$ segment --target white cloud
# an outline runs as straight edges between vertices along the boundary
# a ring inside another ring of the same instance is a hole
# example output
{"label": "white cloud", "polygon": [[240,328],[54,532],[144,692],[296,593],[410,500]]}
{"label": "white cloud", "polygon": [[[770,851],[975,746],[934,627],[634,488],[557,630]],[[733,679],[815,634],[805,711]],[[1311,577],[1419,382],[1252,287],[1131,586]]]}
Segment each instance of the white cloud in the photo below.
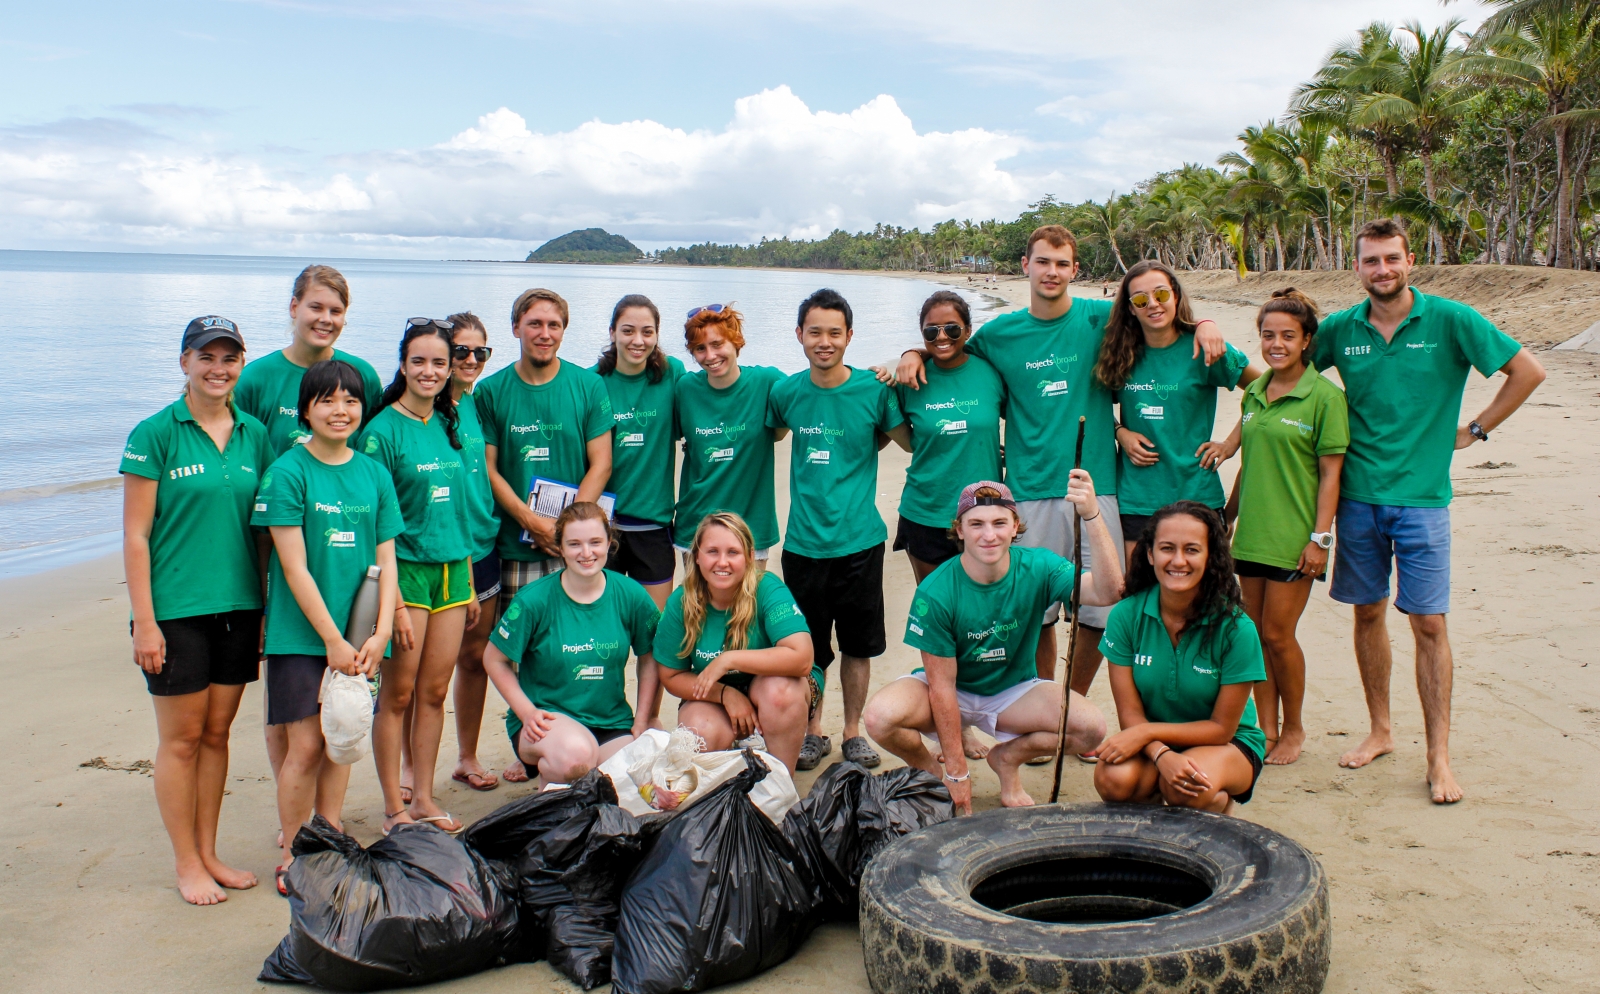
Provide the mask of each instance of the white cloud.
{"label": "white cloud", "polygon": [[262,247],[377,244],[388,250],[412,240],[431,254],[438,243],[528,246],[574,227],[601,225],[647,242],[709,238],[744,241],[770,236],[818,237],[837,227],[855,230],[883,222],[925,226],[943,219],[1013,215],[1035,191],[1001,165],[1026,145],[1021,139],[982,129],[919,133],[891,95],[881,95],[848,113],[815,112],[785,86],[737,100],[732,120],[722,130],[683,131],[655,121],[589,122],[567,132],[531,132],[520,114],[502,107],[445,142],[429,148],[369,154],[336,162],[331,176],[296,175],[241,155],[184,150],[148,131],[76,125],[8,132],[0,138],[0,218],[13,243],[235,244]]}

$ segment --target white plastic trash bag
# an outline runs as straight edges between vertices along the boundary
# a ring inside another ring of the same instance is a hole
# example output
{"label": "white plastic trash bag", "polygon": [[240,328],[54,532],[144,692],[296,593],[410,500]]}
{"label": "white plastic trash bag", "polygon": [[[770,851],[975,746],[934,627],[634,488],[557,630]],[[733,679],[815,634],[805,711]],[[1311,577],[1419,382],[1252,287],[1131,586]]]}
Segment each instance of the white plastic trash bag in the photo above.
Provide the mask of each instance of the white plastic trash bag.
{"label": "white plastic trash bag", "polygon": [[321,723],[328,758],[339,765],[351,765],[365,758],[370,753],[373,716],[373,697],[371,684],[365,676],[340,673],[330,667],[325,673],[319,693],[321,708]]}
{"label": "white plastic trash bag", "polygon": [[[746,768],[739,750],[683,753],[683,745],[703,746],[692,730],[681,728],[672,733],[651,729],[602,764],[599,770],[611,778],[620,807],[639,817],[663,810],[682,810],[739,774]],[[800,800],[786,765],[769,753],[757,751],[771,772],[753,787],[749,799],[775,824],[780,826],[789,809]],[[673,805],[671,809],[658,806],[663,801]],[[679,749],[672,748],[676,736]]]}

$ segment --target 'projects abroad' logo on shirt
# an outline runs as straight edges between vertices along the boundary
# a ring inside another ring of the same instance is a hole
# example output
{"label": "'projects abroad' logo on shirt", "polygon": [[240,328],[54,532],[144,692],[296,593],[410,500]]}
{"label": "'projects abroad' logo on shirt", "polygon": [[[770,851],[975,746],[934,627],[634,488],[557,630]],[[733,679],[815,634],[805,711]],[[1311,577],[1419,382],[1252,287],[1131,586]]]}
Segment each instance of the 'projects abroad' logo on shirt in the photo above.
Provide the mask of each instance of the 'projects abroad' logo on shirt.
{"label": "'projects abroad' logo on shirt", "polygon": [[[804,437],[808,442],[805,460],[807,465],[831,465],[831,447],[836,439],[845,435],[843,430],[830,428],[824,423],[808,426],[800,426],[795,429],[796,435]],[[818,448],[815,443],[821,443],[826,448]]]}
{"label": "'projects abroad' logo on shirt", "polygon": [[627,411],[614,411],[614,423],[618,432],[618,444],[624,447],[642,447],[645,443],[645,435],[649,422],[659,416],[658,409],[643,410],[637,408]]}
{"label": "'projects abroad' logo on shirt", "polygon": [[1302,437],[1306,437],[1312,434],[1314,427],[1296,419],[1284,417],[1280,419],[1281,423],[1288,426],[1296,428]]}
{"label": "'projects abroad' logo on shirt", "polygon": [[[564,430],[564,424],[556,422],[536,422],[529,425],[511,425],[508,430],[514,435],[523,435],[536,434],[544,441],[550,441]],[[521,445],[520,452],[523,462],[547,462],[551,459],[550,447],[536,442]]]}
{"label": "'projects abroad' logo on shirt", "polygon": [[731,425],[720,422],[716,426],[696,427],[692,428],[692,433],[698,438],[709,442],[703,449],[706,460],[712,463],[733,461],[735,454],[735,441],[747,431],[747,423]]}
{"label": "'projects abroad' logo on shirt", "polygon": [[1044,371],[1046,376],[1035,384],[1042,397],[1063,396],[1069,392],[1070,386],[1067,378],[1073,364],[1078,362],[1080,358],[1076,353],[1069,356],[1058,356],[1052,353],[1048,359],[1025,362],[1025,369],[1029,371]]}

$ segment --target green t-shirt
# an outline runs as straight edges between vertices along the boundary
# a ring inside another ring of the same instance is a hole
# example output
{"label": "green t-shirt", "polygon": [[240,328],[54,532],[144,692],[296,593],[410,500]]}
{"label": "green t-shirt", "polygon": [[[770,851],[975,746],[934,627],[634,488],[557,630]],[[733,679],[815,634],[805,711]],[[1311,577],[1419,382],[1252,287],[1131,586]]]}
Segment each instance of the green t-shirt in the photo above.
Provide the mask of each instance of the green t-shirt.
{"label": "green t-shirt", "polygon": [[[679,586],[669,597],[654,638],[654,656],[659,664],[671,669],[689,669],[698,674],[724,651],[727,625],[731,612],[707,606],[706,616],[693,651],[693,658],[680,652],[686,631],[683,619],[683,587]],[[747,632],[747,649],[755,650],[771,648],[784,638],[809,631],[804,615],[784,582],[768,571],[758,582],[756,612]],[[734,671],[724,676],[721,682],[747,694],[754,677]],[[814,664],[811,675],[819,690],[825,687],[823,670]]]}
{"label": "green t-shirt", "polygon": [[1290,392],[1269,405],[1266,392],[1274,374],[1270,370],[1247,387],[1241,400],[1242,461],[1239,471],[1239,515],[1232,550],[1234,558],[1294,570],[1315,526],[1317,497],[1320,482],[1319,457],[1347,452],[1350,436],[1345,394],[1309,366]]}
{"label": "green t-shirt", "polygon": [[475,562],[485,558],[494,551],[500,525],[485,459],[485,436],[477,413],[476,402],[472,393],[463,393],[457,404],[459,416],[458,437],[462,444],[460,455],[466,467],[466,477],[463,487],[469,510],[469,531],[472,543],[471,559]]}
{"label": "green t-shirt", "polygon": [[1006,480],[1017,501],[1064,497],[1074,457],[1078,418],[1087,417],[1082,467],[1089,472],[1099,495],[1116,493],[1115,429],[1111,393],[1092,376],[1112,304],[1110,300],[1076,297],[1066,315],[1051,321],[1040,321],[1024,309],[1002,314],[977,329],[967,347],[970,353],[988,361],[1001,376],[1007,389]]}
{"label": "green t-shirt", "polygon": [[713,388],[705,371],[683,375],[676,384],[675,403],[676,435],[685,440],[674,523],[674,541],[687,549],[701,520],[710,513],[727,510],[739,514],[751,529],[756,549],[766,549],[779,542],[774,486],[774,433],[766,424],[769,393],[786,376],[774,366],[741,366],[739,378],[726,389]]}
{"label": "green t-shirt", "polygon": [[[1134,681],[1148,721],[1177,724],[1210,720],[1222,685],[1260,682],[1266,678],[1263,654],[1256,626],[1242,610],[1221,623],[1185,628],[1175,649],[1160,615],[1158,585],[1119,601],[1111,610],[1099,648],[1108,664],[1133,668]],[[1265,759],[1265,741],[1253,699],[1248,698],[1234,735],[1261,759]]]}
{"label": "green t-shirt", "polygon": [[936,656],[956,658],[956,688],[971,693],[990,697],[1037,676],[1035,655],[1041,628],[1039,621],[1049,604],[1069,601],[1076,571],[1070,561],[1044,548],[1012,546],[1007,574],[994,584],[979,584],[966,573],[959,556],[942,563],[917,586],[906,626],[905,643]]}
{"label": "green t-shirt", "polygon": [[888,532],[876,507],[878,452],[877,434],[894,428],[904,422],[893,392],[869,372],[849,367],[850,377],[839,386],[825,389],[813,384],[809,369],[789,376],[771,390],[766,423],[770,428],[787,427],[793,431],[790,476],[790,505],[784,550],[816,559],[843,557],[885,542]]}
{"label": "green t-shirt", "polygon": [[904,386],[896,387],[897,402],[911,430],[913,451],[901,497],[900,512],[904,518],[927,527],[947,528],[953,519],[961,490],[968,484],[981,480],[1001,481],[1003,472],[1000,456],[1000,423],[1005,413],[1005,387],[995,369],[983,360],[970,356],[961,366],[946,370],[930,361],[926,367],[928,383],[916,391]]}
{"label": "green t-shirt", "polygon": [[[310,432],[298,423],[298,394],[306,368],[291,362],[280,349],[246,364],[235,387],[235,404],[265,425],[275,457],[280,456],[292,446],[310,438]],[[360,373],[364,388],[364,416],[372,417],[381,401],[383,386],[371,363],[335,348],[333,358],[349,363]]]}
{"label": "green t-shirt", "polygon": [[1308,361],[1319,369],[1337,368],[1349,403],[1350,441],[1341,479],[1342,497],[1374,505],[1444,507],[1451,501],[1450,470],[1467,372],[1474,367],[1486,378],[1509,362],[1522,347],[1472,308],[1447,298],[1427,296],[1413,288],[1413,307],[1388,344],[1369,322],[1370,300],[1329,316],[1320,324]]}
{"label": "green t-shirt", "polygon": [[182,398],[135,426],[128,439],[119,472],[158,481],[155,511],[149,538],[151,589],[156,621],[260,608],[262,604],[255,542],[250,529],[250,517],[262,474],[275,458],[261,422],[236,408],[234,426],[224,450],[219,452],[211,436],[196,421]]}
{"label": "green t-shirt", "polygon": [[[629,729],[635,716],[627,701],[625,683],[630,650],[636,656],[650,655],[659,613],[647,592],[637,581],[607,569],[603,595],[591,604],[577,604],[563,589],[560,571],[521,588],[492,633],[491,643],[511,660],[525,695],[542,710],[563,714],[595,730]],[[512,710],[506,712],[507,732],[514,742],[524,725]]]}
{"label": "green t-shirt", "polygon": [[[586,444],[612,429],[612,413],[608,395],[600,376],[561,359],[559,370],[549,382],[533,387],[521,378],[513,364],[481,381],[474,392],[477,411],[487,443],[497,446],[497,469],[513,490],[526,501],[535,476],[577,486],[589,468]],[[522,526],[509,515],[502,516],[497,547],[502,560],[537,562],[550,558],[534,546],[521,540]]]}
{"label": "green t-shirt", "polygon": [[[406,532],[391,476],[381,464],[357,452],[342,465],[325,465],[302,446],[294,446],[271,466],[263,478],[251,522],[256,527],[301,526],[305,539],[307,568],[334,623],[343,631],[356,593],[369,567],[377,562],[376,546]],[[305,617],[285,579],[276,550],[270,560],[266,653],[324,655],[326,650],[322,639]]]}
{"label": "green t-shirt", "polygon": [[451,445],[442,417],[432,416],[425,425],[391,405],[378,413],[367,423],[353,448],[384,466],[391,473],[399,506],[408,529],[396,539],[396,556],[409,562],[434,564],[459,562],[474,552],[471,503],[466,491],[468,476],[464,452]]}
{"label": "green t-shirt", "polygon": [[1157,350],[1146,346],[1117,395],[1123,426],[1148,437],[1160,457],[1154,466],[1136,467],[1124,452],[1118,462],[1117,492],[1121,514],[1148,515],[1177,500],[1192,500],[1219,509],[1226,502],[1217,470],[1202,467],[1195,450],[1211,439],[1215,420],[1218,388],[1233,390],[1249,363],[1248,356],[1229,344],[1225,355],[1208,367],[1203,357],[1193,357],[1193,335],[1180,335],[1175,344]]}
{"label": "green t-shirt", "polygon": [[686,373],[682,362],[674,357],[667,357],[667,369],[659,381],[651,384],[648,373],[628,375],[615,371],[601,377],[608,393],[614,424],[612,444],[613,468],[607,489],[616,494],[616,515],[666,526],[671,524],[674,507],[673,471],[675,462],[673,443],[675,439],[674,397],[676,381]]}

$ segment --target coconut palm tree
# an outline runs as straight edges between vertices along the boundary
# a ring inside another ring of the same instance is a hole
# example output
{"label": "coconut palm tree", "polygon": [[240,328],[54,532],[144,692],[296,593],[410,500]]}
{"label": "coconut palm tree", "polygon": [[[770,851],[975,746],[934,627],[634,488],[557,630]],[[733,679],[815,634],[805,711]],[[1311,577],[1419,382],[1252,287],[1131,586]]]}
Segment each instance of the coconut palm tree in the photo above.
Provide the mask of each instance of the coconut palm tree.
{"label": "coconut palm tree", "polygon": [[1400,60],[1401,51],[1394,41],[1392,26],[1383,22],[1371,22],[1354,38],[1341,43],[1330,53],[1312,80],[1298,87],[1290,105],[1291,119],[1303,124],[1319,125],[1371,143],[1382,163],[1388,196],[1399,195],[1398,162],[1414,148],[1414,138],[1404,124],[1379,117],[1367,117],[1360,114],[1369,99],[1380,91],[1387,75]]}

